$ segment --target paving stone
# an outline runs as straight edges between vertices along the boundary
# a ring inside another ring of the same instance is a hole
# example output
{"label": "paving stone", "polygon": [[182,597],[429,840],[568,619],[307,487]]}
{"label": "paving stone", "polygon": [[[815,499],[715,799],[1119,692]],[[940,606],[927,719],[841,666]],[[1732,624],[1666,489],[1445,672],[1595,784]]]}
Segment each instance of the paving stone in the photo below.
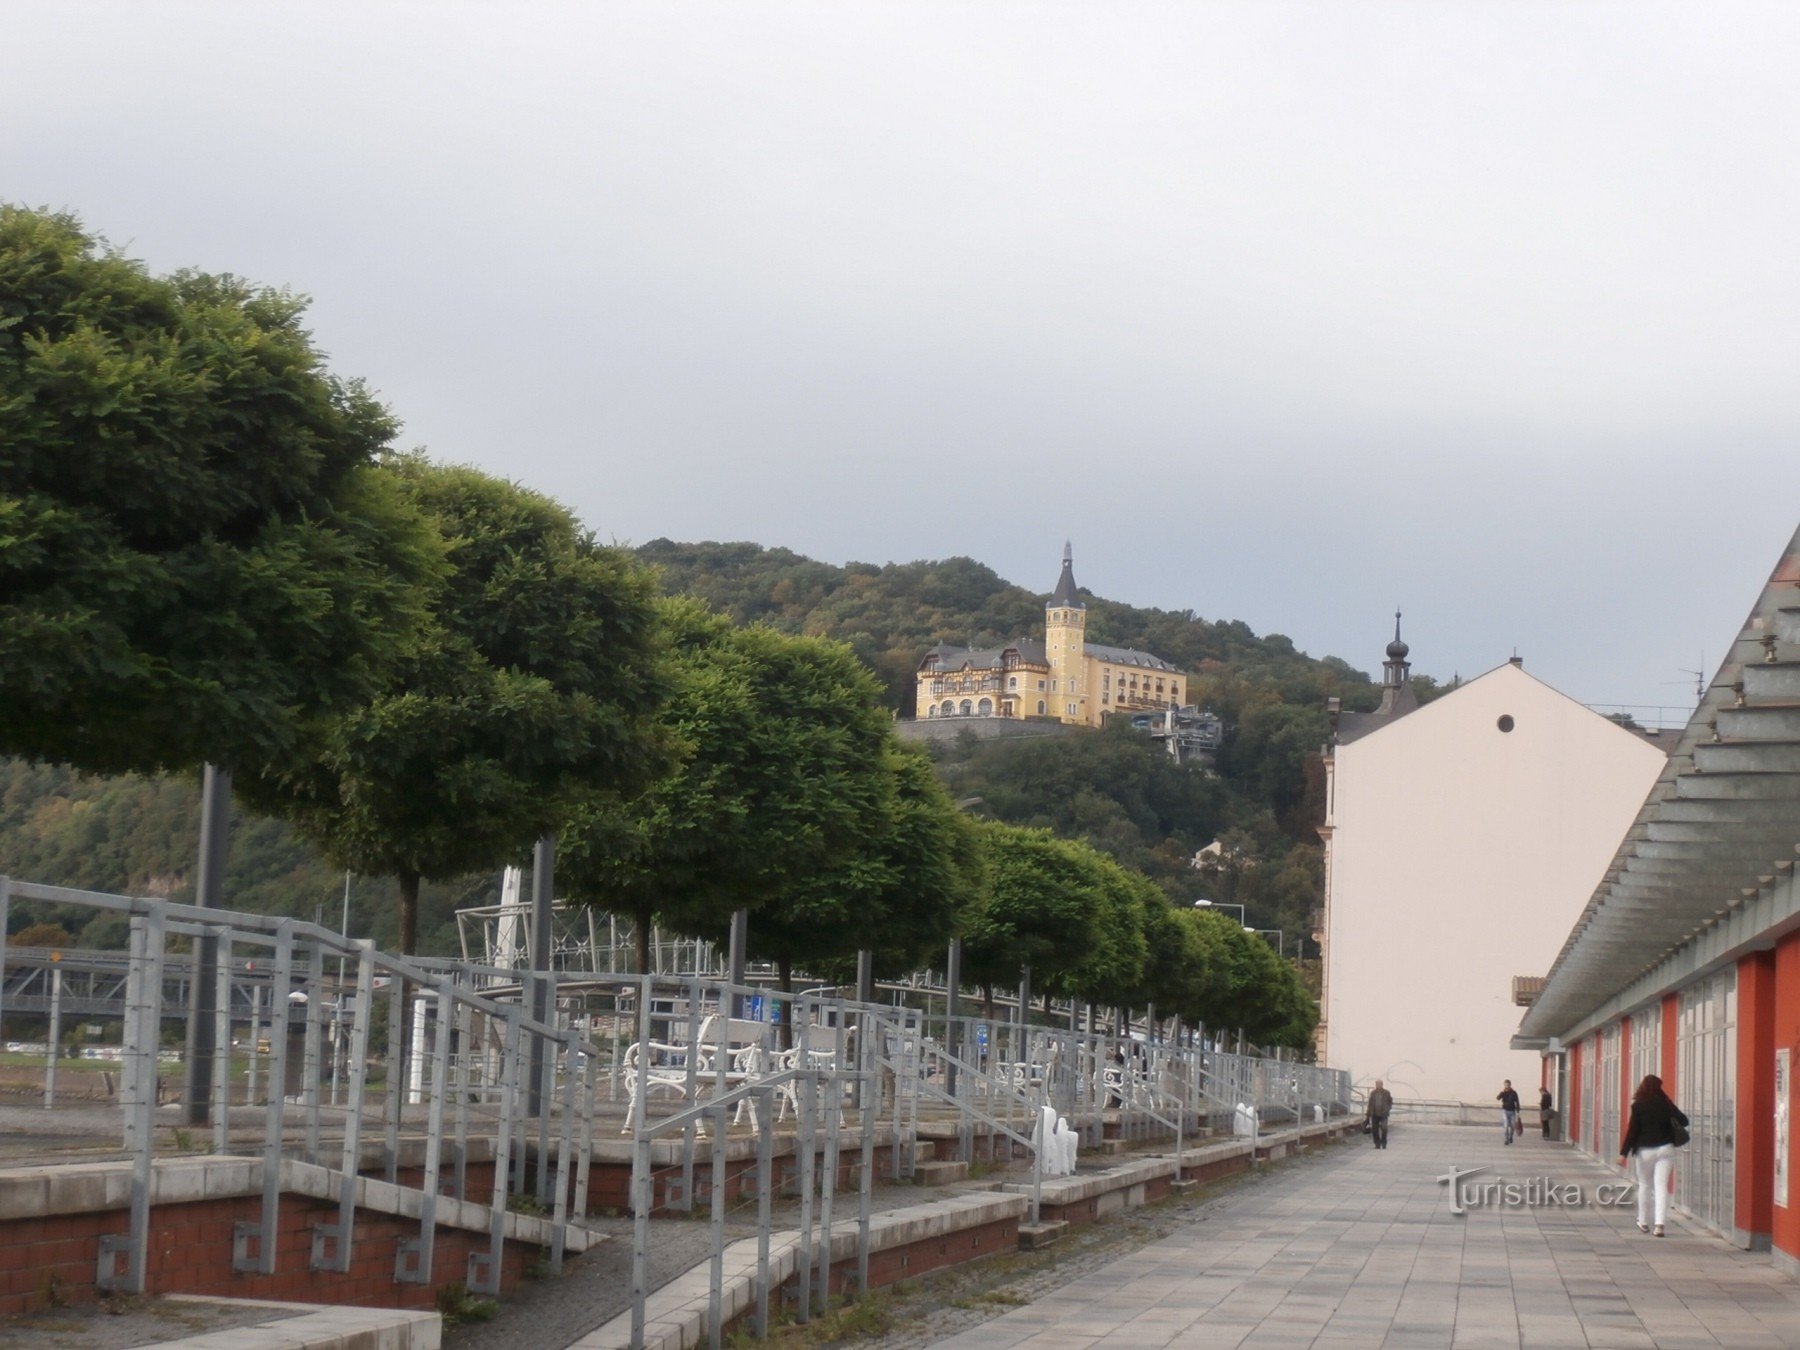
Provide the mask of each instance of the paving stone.
{"label": "paving stone", "polygon": [[[1246,1345],[1481,1347],[1800,1346],[1800,1284],[1773,1268],[1766,1254],[1745,1253],[1677,1221],[1660,1243],[1637,1234],[1630,1209],[1469,1206],[1466,1215],[1452,1215],[1442,1177],[1451,1166],[1487,1168],[1472,1181],[1549,1179],[1588,1188],[1617,1174],[1559,1145],[1506,1151],[1487,1129],[1412,1126],[1381,1152],[1349,1145],[1276,1169],[1257,1188],[1223,1198],[1198,1221],[1022,1308],[938,1344],[951,1350],[1058,1350],[1066,1346]],[[1179,1324],[1159,1315],[1171,1312],[1190,1319]]]}

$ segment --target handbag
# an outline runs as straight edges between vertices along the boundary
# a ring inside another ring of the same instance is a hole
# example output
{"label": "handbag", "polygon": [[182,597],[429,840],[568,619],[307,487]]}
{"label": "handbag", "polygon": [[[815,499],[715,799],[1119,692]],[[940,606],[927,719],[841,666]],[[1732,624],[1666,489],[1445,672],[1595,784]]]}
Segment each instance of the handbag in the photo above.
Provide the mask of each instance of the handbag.
{"label": "handbag", "polygon": [[1689,1129],[1678,1120],[1671,1118],[1670,1123],[1670,1129],[1671,1143],[1678,1147],[1687,1145],[1690,1141]]}

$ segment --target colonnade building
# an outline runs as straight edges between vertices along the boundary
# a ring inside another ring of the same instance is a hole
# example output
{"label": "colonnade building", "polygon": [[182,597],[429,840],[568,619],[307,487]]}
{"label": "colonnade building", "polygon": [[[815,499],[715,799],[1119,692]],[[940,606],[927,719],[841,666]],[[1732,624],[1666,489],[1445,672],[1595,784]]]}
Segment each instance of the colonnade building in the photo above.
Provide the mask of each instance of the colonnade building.
{"label": "colonnade building", "polygon": [[1609,860],[1518,1027],[1513,1046],[1539,1052],[1576,1147],[1615,1162],[1635,1084],[1655,1072],[1692,1122],[1692,1141],[1678,1155],[1674,1201],[1691,1219],[1748,1249],[1772,1249],[1775,1261],[1800,1274],[1800,1155],[1793,1129],[1794,1071],[1800,1055],[1800,891],[1793,872],[1800,841],[1800,537],[1792,538],[1694,714]]}

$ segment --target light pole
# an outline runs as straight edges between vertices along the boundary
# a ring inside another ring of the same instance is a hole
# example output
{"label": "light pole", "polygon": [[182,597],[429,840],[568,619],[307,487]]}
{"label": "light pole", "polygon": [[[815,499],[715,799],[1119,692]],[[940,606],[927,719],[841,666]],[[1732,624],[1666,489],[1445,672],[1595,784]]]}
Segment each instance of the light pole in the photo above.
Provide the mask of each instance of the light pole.
{"label": "light pole", "polygon": [[1245,906],[1226,902],[1217,902],[1210,899],[1201,898],[1194,901],[1194,907],[1203,908],[1236,909],[1238,916],[1238,922],[1248,931],[1253,931],[1248,928],[1245,917]]}
{"label": "light pole", "polygon": [[1274,928],[1266,929],[1256,929],[1246,926],[1246,930],[1261,935],[1275,934],[1277,938],[1277,947],[1278,955],[1285,956],[1284,948],[1285,938],[1283,930]]}

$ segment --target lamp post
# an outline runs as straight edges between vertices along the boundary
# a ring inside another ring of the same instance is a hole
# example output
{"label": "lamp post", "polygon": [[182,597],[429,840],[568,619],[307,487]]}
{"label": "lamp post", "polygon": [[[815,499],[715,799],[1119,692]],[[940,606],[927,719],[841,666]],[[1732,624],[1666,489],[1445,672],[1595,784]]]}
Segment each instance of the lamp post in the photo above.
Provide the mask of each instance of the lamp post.
{"label": "lamp post", "polygon": [[1283,930],[1275,928],[1263,929],[1257,929],[1246,926],[1246,930],[1262,935],[1274,934],[1277,938],[1277,950],[1279,955],[1285,956],[1284,948],[1285,938]]}
{"label": "lamp post", "polygon": [[1210,899],[1201,898],[1194,901],[1194,907],[1203,908],[1236,909],[1238,917],[1238,922],[1250,932],[1245,917],[1245,906],[1226,902],[1217,902]]}

